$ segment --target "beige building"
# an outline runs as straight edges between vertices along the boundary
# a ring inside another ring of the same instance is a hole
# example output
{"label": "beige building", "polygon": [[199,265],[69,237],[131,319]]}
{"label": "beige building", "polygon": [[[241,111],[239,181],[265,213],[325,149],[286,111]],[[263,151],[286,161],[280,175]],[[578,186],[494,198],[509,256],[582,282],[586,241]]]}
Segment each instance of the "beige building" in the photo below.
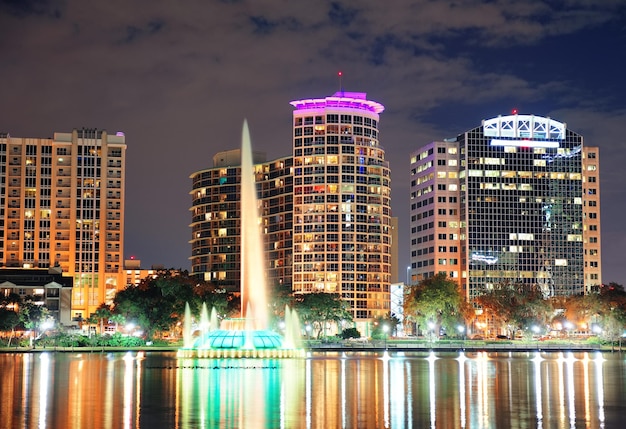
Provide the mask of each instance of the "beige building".
{"label": "beige building", "polygon": [[4,267],[39,268],[61,267],[63,274],[73,277],[72,305],[72,318],[88,318],[100,304],[111,302],[117,290],[125,286],[123,268],[125,154],[126,148],[124,133],[110,134],[103,130],[83,129],[67,133],[55,133],[53,138],[19,138],[4,134],[0,135],[1,194],[0,209],[0,263]]}
{"label": "beige building", "polygon": [[160,273],[164,273],[166,271],[163,265],[153,266],[149,269],[143,268],[141,266],[141,261],[138,259],[132,258],[124,260],[124,266],[125,280],[124,285],[127,286],[131,285],[138,286],[141,282],[143,280],[147,278],[156,278]]}
{"label": "beige building", "polygon": [[585,293],[592,291],[597,291],[602,282],[601,267],[601,239],[600,216],[600,172],[599,147],[583,147],[582,163],[583,169],[582,173],[583,181],[583,232],[584,254],[584,271]]}

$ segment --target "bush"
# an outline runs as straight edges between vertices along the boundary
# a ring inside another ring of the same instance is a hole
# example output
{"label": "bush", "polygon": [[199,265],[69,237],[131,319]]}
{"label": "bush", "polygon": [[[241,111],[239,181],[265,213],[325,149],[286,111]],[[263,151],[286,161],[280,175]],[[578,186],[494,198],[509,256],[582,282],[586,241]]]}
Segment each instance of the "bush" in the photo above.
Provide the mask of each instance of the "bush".
{"label": "bush", "polygon": [[360,332],[355,328],[347,328],[342,331],[340,335],[342,339],[356,338],[360,338],[361,336]]}

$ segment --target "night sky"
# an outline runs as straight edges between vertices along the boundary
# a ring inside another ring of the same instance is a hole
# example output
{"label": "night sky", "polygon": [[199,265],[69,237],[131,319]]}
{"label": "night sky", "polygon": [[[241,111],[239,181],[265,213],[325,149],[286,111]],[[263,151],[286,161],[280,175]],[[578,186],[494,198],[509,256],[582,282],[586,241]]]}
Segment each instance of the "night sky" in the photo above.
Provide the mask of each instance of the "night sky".
{"label": "night sky", "polygon": [[86,127],[126,133],[127,159],[125,257],[135,256],[145,269],[154,264],[190,269],[190,173],[212,167],[212,157],[218,151],[239,148],[243,118],[249,121],[254,149],[265,151],[270,159],[291,154],[291,99],[326,97],[340,89],[337,71],[342,71],[345,91],[367,92],[369,98],[387,106],[380,120],[380,137],[392,169],[392,208],[400,223],[400,281],[409,260],[409,153],[425,143],[450,137],[480,125],[483,120],[518,109],[520,113],[553,117],[584,137],[586,145],[600,146],[603,254],[603,281],[626,284],[626,229],[622,224],[626,210],[626,105],[626,2],[615,0],[556,0],[544,3],[536,0],[382,1],[194,0],[168,1],[0,0],[0,130],[16,137],[52,137],[53,133]]}

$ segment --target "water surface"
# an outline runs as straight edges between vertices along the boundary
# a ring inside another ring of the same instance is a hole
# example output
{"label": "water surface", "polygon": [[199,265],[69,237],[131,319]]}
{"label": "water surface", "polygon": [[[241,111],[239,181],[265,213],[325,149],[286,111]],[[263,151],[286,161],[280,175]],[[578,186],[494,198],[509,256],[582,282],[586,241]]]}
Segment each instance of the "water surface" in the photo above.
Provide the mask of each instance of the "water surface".
{"label": "water surface", "polygon": [[174,353],[6,353],[0,354],[0,428],[335,428],[618,428],[626,426],[626,363],[624,355],[617,353],[472,352],[468,353],[316,353],[305,359],[266,360],[258,359],[178,359]]}

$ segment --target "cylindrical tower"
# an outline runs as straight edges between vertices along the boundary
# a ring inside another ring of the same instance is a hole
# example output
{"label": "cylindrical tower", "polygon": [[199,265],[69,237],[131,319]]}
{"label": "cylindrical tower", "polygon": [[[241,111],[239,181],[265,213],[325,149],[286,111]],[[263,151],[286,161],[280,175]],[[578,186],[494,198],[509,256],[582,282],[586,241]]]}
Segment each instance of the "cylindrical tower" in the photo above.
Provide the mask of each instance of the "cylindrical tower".
{"label": "cylindrical tower", "polygon": [[390,309],[391,242],[390,171],[384,150],[379,143],[379,114],[385,109],[382,104],[366,99],[366,94],[341,91],[327,98],[295,100],[290,103],[295,109],[293,115],[294,192],[293,290],[297,293],[339,293],[347,303],[362,334],[369,334],[369,323],[373,318],[386,315]]}

